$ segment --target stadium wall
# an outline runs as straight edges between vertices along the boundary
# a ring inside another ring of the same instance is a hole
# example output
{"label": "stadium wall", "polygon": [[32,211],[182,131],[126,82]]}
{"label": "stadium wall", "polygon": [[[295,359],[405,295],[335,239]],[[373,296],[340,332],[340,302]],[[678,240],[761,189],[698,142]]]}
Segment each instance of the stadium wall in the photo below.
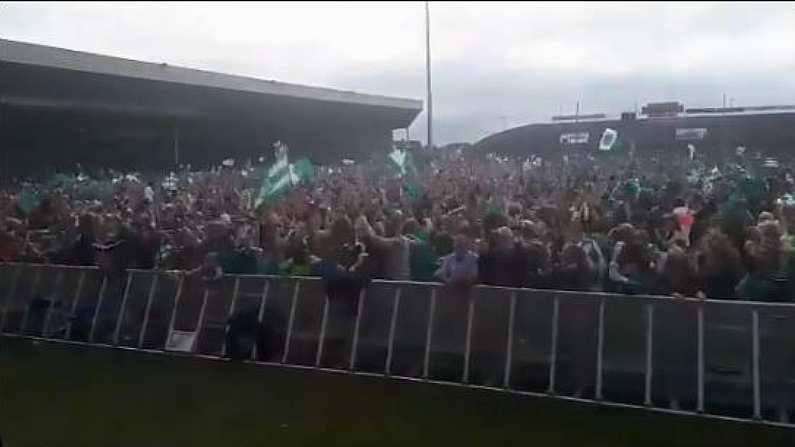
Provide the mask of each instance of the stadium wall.
{"label": "stadium wall", "polygon": [[[538,155],[544,157],[556,157],[573,150],[598,151],[600,137],[607,128],[616,130],[627,148],[632,144],[639,153],[687,153],[687,144],[693,144],[701,153],[733,154],[738,146],[745,146],[748,153],[760,152],[766,155],[791,158],[795,147],[795,112],[775,113],[744,113],[709,115],[685,115],[663,118],[644,118],[625,120],[595,120],[575,122],[560,122],[531,124],[511,129],[488,136],[476,143],[475,148],[479,152],[519,156]],[[581,144],[562,144],[561,135],[587,133],[588,141]],[[682,134],[695,129],[707,129],[703,138],[688,137]]]}

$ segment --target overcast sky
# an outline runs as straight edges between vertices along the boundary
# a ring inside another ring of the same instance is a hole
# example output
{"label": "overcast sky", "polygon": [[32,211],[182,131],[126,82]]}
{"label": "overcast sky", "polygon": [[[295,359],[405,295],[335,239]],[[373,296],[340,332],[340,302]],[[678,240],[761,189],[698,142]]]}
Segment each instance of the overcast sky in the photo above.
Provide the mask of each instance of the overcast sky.
{"label": "overcast sky", "polygon": [[[680,100],[687,106],[721,106],[723,92],[738,105],[795,104],[795,4],[791,3],[631,3],[431,3],[432,66],[436,144],[477,140],[488,134],[525,123],[547,121],[554,113],[574,113],[576,101],[581,101],[581,113],[602,112],[615,115],[650,101]],[[0,37],[110,55],[290,82],[425,100],[425,63],[424,6],[423,2],[367,3],[227,3],[219,4],[0,3]],[[425,116],[423,112],[410,129],[411,137],[425,140]]]}

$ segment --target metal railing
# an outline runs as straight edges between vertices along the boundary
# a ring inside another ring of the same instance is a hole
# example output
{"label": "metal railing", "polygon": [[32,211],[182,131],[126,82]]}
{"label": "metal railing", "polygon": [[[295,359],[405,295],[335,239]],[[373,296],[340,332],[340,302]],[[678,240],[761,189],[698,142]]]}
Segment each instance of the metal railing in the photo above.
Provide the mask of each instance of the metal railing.
{"label": "metal railing", "polygon": [[213,358],[233,357],[261,363],[481,387],[511,392],[674,412],[787,425],[794,408],[795,361],[795,304],[685,299],[476,286],[467,292],[430,283],[374,281],[357,295],[329,300],[318,278],[229,275],[212,284],[174,272],[130,270],[120,278],[105,277],[97,268],[25,264],[0,265],[0,331],[3,335],[161,352],[180,352]]}

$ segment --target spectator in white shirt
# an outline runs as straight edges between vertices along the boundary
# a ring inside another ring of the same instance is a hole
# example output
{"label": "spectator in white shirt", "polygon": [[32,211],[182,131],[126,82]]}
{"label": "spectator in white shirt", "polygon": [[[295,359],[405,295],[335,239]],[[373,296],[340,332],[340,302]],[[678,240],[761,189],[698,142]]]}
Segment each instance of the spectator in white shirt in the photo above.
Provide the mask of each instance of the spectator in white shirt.
{"label": "spectator in white shirt", "polygon": [[155,193],[153,187],[153,182],[149,182],[145,188],[144,191],[145,201],[146,199],[147,204],[153,204],[154,202]]}
{"label": "spectator in white shirt", "polygon": [[436,277],[441,281],[448,285],[459,286],[470,286],[478,282],[478,256],[471,249],[471,242],[468,235],[462,232],[456,235],[454,242],[454,252],[451,254],[442,258],[442,263],[440,268],[436,273]]}

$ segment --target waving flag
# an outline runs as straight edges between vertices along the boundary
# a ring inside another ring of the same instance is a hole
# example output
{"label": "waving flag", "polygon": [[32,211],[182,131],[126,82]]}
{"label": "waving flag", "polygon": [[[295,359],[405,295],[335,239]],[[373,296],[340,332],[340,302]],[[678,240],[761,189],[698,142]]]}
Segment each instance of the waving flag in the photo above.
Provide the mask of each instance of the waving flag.
{"label": "waving flag", "polygon": [[795,197],[791,194],[787,193],[782,196],[776,200],[776,203],[780,205],[791,207],[795,206]]}
{"label": "waving flag", "polygon": [[398,177],[404,177],[416,174],[416,167],[412,155],[407,151],[395,148],[393,151],[388,154],[387,158],[388,162],[392,168],[397,174]]}
{"label": "waving flag", "polygon": [[276,160],[273,165],[269,167],[265,173],[258,197],[255,203],[255,207],[259,207],[263,203],[276,200],[297,186],[302,183],[311,183],[314,176],[314,168],[311,162],[305,158],[300,159],[294,163],[289,163],[287,146],[280,142],[275,143],[275,150]]}
{"label": "waving flag", "polygon": [[37,191],[30,187],[26,187],[20,192],[19,202],[18,204],[20,209],[26,214],[31,213],[39,205],[40,201],[40,197]]}
{"label": "waving flag", "polygon": [[606,128],[600,140],[599,145],[599,150],[604,151],[610,151],[616,143],[618,139],[618,133],[614,129]]}
{"label": "waving flag", "polygon": [[412,202],[418,200],[423,195],[423,188],[417,180],[418,172],[411,153],[405,150],[395,149],[387,155],[387,162],[391,169],[395,173],[397,177],[404,180],[404,184],[403,189],[406,193]]}
{"label": "waving flag", "polygon": [[270,201],[276,200],[297,186],[303,183],[311,183],[314,175],[314,168],[308,159],[303,158],[294,163],[288,163],[282,168],[268,170],[274,174],[268,176],[264,181],[260,190],[259,196],[255,202],[255,207],[259,207],[262,203]]}

